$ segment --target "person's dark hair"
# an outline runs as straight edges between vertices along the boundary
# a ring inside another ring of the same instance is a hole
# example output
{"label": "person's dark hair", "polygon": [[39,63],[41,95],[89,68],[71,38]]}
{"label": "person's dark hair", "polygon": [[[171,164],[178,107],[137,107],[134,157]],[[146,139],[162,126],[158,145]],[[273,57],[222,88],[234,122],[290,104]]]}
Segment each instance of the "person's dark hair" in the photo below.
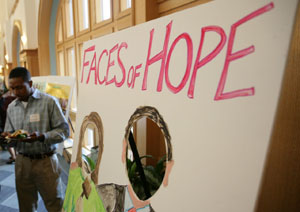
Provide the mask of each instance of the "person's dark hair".
{"label": "person's dark hair", "polygon": [[27,82],[31,81],[31,76],[30,72],[25,68],[23,67],[17,67],[13,69],[12,69],[9,75],[9,79],[14,78],[21,78],[25,81],[23,82]]}

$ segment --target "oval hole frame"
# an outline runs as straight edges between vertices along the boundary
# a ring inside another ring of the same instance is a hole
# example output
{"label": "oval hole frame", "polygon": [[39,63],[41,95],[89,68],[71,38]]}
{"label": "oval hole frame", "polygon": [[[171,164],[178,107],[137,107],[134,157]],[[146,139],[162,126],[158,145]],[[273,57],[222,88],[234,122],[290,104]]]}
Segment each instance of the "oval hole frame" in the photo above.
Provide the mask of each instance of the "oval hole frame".
{"label": "oval hole frame", "polygon": [[96,126],[95,132],[96,134],[95,138],[98,139],[99,148],[97,161],[95,169],[91,174],[91,178],[96,186],[98,183],[98,174],[100,166],[102,156],[104,147],[103,140],[103,126],[102,121],[98,113],[96,112],[91,112],[89,116],[85,116],[81,125],[79,139],[78,147],[79,147],[77,152],[76,161],[79,167],[83,168],[82,159],[82,152],[81,150],[86,129],[89,124],[94,124],[94,126]]}
{"label": "oval hole frame", "polygon": [[[166,159],[166,163],[173,160],[173,154],[172,149],[171,138],[168,127],[166,123],[161,115],[155,107],[149,106],[139,106],[131,116],[125,129],[125,133],[124,138],[126,142],[127,147],[126,150],[126,156],[129,143],[128,138],[129,140],[129,136],[130,130],[134,123],[143,117],[149,118],[151,120],[155,123],[157,124],[164,136],[165,143],[167,148],[166,147],[166,152],[167,156]],[[128,178],[128,175],[127,166],[125,162],[125,169],[127,176]],[[153,195],[147,199],[141,201],[146,201],[150,199]],[[139,199],[139,198],[135,192],[134,190],[134,192],[136,197]],[[131,184],[130,179],[128,179],[130,184]],[[158,189],[155,193],[160,189],[158,187]]]}

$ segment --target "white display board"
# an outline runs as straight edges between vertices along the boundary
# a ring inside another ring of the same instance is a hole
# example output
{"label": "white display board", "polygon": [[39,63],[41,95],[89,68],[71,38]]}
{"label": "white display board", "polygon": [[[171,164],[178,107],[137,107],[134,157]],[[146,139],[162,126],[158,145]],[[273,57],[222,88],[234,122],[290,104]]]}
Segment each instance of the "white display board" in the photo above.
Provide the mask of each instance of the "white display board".
{"label": "white display board", "polygon": [[[61,103],[59,96],[64,98],[64,107],[66,108],[63,108],[66,120],[68,121],[71,106],[71,102],[74,101],[76,102],[76,98],[72,98],[77,96],[72,94],[74,94],[75,84],[76,82],[74,77],[68,76],[40,76],[38,77],[32,77],[33,85],[33,86],[38,88],[39,89],[43,92],[49,93],[49,94],[57,97]],[[63,149],[67,146],[65,145],[69,146],[68,141],[70,140],[68,140],[64,143],[59,143],[57,148],[57,152],[62,155],[63,153]],[[57,89],[56,90],[55,85],[59,85]],[[47,83],[49,87],[47,87]],[[49,90],[49,88],[51,89],[53,90]],[[54,85],[54,90],[53,88]]]}
{"label": "white display board", "polygon": [[[168,126],[172,138],[174,166],[169,178],[169,186],[160,188],[150,200],[155,211],[163,212],[202,211],[213,211],[244,212],[253,211],[258,193],[271,133],[287,57],[298,0],[281,1],[252,0],[246,1],[228,0],[226,1],[215,1],[186,10],[84,43],[81,76],[79,87],[78,113],[76,119],[76,128],[80,129],[83,119],[92,112],[97,112],[102,119],[104,132],[104,149],[99,172],[99,183],[129,184],[125,169],[121,161],[122,143],[129,118],[139,106],[151,106],[156,108],[163,117]],[[75,134],[75,142],[71,161],[75,161],[79,135],[79,130]]]}
{"label": "white display board", "polygon": [[70,76],[41,76],[37,77],[32,77],[32,80],[34,84],[43,83],[49,83],[61,85],[67,86],[70,88],[69,92],[68,101],[67,103],[65,115],[66,119],[68,119],[73,95],[74,90],[75,86],[75,78]]}

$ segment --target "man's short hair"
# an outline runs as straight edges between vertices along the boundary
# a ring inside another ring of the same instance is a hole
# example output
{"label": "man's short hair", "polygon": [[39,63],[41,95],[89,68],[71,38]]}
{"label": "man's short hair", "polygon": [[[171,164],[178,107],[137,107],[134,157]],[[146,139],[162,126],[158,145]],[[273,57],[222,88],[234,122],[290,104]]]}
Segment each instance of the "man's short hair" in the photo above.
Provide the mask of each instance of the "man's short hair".
{"label": "man's short hair", "polygon": [[9,79],[14,78],[22,78],[24,82],[28,82],[31,81],[31,75],[30,73],[26,68],[22,67],[17,67],[13,69],[12,69],[9,75]]}

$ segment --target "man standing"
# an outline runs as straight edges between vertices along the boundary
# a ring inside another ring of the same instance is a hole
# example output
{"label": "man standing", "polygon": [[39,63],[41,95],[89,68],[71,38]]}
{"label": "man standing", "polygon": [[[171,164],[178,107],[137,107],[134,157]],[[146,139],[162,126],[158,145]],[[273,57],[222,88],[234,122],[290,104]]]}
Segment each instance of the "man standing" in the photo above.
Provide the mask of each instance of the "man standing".
{"label": "man standing", "polygon": [[17,155],[15,166],[16,186],[20,211],[28,212],[37,210],[38,192],[41,196],[49,212],[56,212],[61,210],[63,199],[62,189],[60,177],[60,170],[57,157],[55,153],[56,144],[65,140],[69,135],[69,128],[58,101],[52,96],[42,93],[38,90],[33,88],[30,73],[26,68],[21,67],[17,67],[10,72],[9,77],[9,86],[12,92],[15,94],[16,98],[9,106],[7,112],[7,117],[3,136],[9,136],[11,132],[21,129],[30,133],[29,137],[18,141],[16,145]]}

